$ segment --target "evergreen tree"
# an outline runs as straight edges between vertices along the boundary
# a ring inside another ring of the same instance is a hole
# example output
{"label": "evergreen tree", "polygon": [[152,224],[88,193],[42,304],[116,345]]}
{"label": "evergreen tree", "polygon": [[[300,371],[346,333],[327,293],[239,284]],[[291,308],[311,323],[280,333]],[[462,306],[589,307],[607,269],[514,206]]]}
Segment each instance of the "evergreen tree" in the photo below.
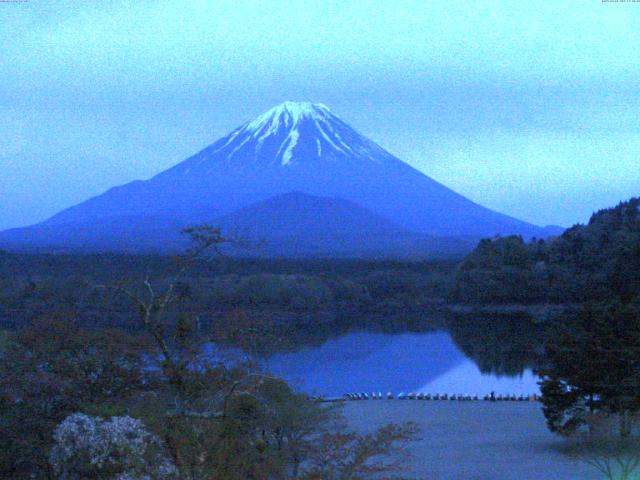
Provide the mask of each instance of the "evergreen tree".
{"label": "evergreen tree", "polygon": [[640,310],[638,301],[625,304],[615,301],[604,304],[588,305],[573,319],[560,325],[546,344],[546,366],[539,372],[542,376],[541,387],[544,413],[551,431],[569,433],[584,422],[587,414],[601,413],[608,415],[617,415],[620,420],[619,432],[622,437],[628,435],[630,430],[629,419],[640,410]]}

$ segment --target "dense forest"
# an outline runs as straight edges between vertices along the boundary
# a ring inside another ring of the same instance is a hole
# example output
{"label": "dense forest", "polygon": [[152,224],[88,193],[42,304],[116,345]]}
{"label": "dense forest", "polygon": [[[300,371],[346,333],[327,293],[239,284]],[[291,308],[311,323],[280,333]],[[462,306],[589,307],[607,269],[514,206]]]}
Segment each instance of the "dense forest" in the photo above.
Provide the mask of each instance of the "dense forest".
{"label": "dense forest", "polygon": [[528,243],[518,236],[500,237],[481,241],[477,247],[461,264],[457,270],[453,286],[448,298],[454,303],[520,303],[524,304],[541,303],[558,303],[562,304],[604,300],[615,296],[627,301],[640,292],[640,198],[633,198],[614,207],[595,212],[586,225],[577,225],[565,231],[561,236],[545,240],[534,240]]}
{"label": "dense forest", "polygon": [[[371,323],[383,316],[388,317],[401,312],[404,319],[425,317],[425,312],[442,301],[448,289],[455,262],[382,262],[351,260],[255,260],[224,258],[197,261],[176,287],[180,297],[173,311],[187,311],[197,317],[204,326],[210,324],[237,310],[268,318],[277,323]],[[156,256],[96,255],[79,256],[67,255],[19,255],[0,252],[0,327],[16,328],[47,312],[62,311],[73,314],[84,326],[138,328],[125,299],[102,287],[126,282],[140,286],[146,278],[160,285],[167,285],[176,266],[176,259]]]}

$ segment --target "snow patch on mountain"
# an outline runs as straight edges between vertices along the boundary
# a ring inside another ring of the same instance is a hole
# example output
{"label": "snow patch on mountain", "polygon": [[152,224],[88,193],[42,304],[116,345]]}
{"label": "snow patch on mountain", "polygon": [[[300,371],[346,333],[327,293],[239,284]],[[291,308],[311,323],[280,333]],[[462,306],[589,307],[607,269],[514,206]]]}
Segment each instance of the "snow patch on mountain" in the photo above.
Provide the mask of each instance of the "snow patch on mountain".
{"label": "snow patch on mountain", "polygon": [[387,155],[384,150],[360,135],[335,115],[324,104],[318,103],[286,101],[272,108],[251,121],[244,124],[219,141],[204,155],[200,156],[198,163],[208,165],[210,161],[230,163],[253,163],[285,166],[302,161],[348,159],[368,160],[379,163],[381,154]]}
{"label": "snow patch on mountain", "polygon": [[292,128],[299,124],[303,119],[309,119],[315,121],[325,121],[331,118],[333,115],[327,106],[320,103],[285,101],[269,110],[246,124],[246,129],[255,132],[262,132],[262,139],[263,137],[276,133],[282,124],[287,128]]}
{"label": "snow patch on mountain", "polygon": [[293,149],[296,145],[299,138],[299,133],[297,129],[293,129],[290,133],[287,138],[286,145],[287,145],[286,149],[282,155],[281,165],[286,165],[290,163],[293,153]]}

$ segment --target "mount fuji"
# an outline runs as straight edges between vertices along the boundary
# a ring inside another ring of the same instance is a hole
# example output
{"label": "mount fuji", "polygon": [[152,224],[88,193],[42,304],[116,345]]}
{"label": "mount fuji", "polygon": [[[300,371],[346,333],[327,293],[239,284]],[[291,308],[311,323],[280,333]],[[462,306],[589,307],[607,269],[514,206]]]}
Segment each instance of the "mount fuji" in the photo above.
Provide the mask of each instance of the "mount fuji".
{"label": "mount fuji", "polygon": [[195,155],[146,181],[135,181],[115,188],[61,212],[37,225],[0,232],[0,247],[23,250],[30,249],[65,251],[166,251],[180,248],[179,230],[184,226],[205,223],[221,225],[223,229],[249,231],[251,237],[260,238],[272,247],[262,251],[266,255],[346,255],[441,251],[452,245],[457,249],[468,249],[480,237],[510,234],[544,237],[557,233],[490,210],[467,199],[408,165],[353,129],[323,105],[303,102],[284,102],[238,128]]}

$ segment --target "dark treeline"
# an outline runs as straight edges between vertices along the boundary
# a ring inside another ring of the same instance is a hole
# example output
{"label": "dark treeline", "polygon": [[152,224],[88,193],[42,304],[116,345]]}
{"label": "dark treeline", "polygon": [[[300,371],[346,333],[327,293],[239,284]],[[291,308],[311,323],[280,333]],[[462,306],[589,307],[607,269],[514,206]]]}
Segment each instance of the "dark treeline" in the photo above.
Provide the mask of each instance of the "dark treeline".
{"label": "dark treeline", "polygon": [[[377,315],[423,315],[425,307],[442,301],[450,285],[451,273],[455,267],[454,262],[377,262],[357,260],[262,260],[217,258],[196,262],[176,287],[180,296],[175,310],[187,310],[206,325],[223,318],[231,312],[240,309],[280,322],[319,323],[368,321]],[[142,283],[146,278],[161,285],[171,281],[171,273],[175,268],[175,259],[158,256],[101,255],[74,256],[64,255],[19,255],[0,252],[0,325],[4,328],[14,328],[25,325],[38,316],[53,311],[71,312],[86,326],[137,328],[125,299],[102,287],[125,281]]]}
{"label": "dark treeline", "polygon": [[461,303],[578,303],[607,300],[616,296],[626,303],[640,291],[640,199],[634,198],[615,207],[596,212],[591,218],[587,225],[577,225],[567,230],[559,237],[546,240],[534,240],[527,243],[517,236],[483,240],[478,246],[462,263],[457,270],[454,287],[448,296],[451,301]]}
{"label": "dark treeline", "polygon": [[[257,258],[218,257],[195,262],[191,270],[193,276],[203,276],[222,273],[251,274],[263,273],[286,274],[327,274],[346,275],[370,273],[382,270],[390,270],[419,273],[430,272],[448,272],[458,264],[459,260],[420,261],[324,258],[325,259]],[[101,278],[121,279],[123,272],[132,275],[142,275],[151,274],[158,276],[172,270],[175,262],[175,257],[158,255],[134,255],[113,253],[93,254],[21,254],[0,250],[0,275],[4,276],[18,273],[36,275],[54,275],[67,276],[79,274],[88,274]]]}

